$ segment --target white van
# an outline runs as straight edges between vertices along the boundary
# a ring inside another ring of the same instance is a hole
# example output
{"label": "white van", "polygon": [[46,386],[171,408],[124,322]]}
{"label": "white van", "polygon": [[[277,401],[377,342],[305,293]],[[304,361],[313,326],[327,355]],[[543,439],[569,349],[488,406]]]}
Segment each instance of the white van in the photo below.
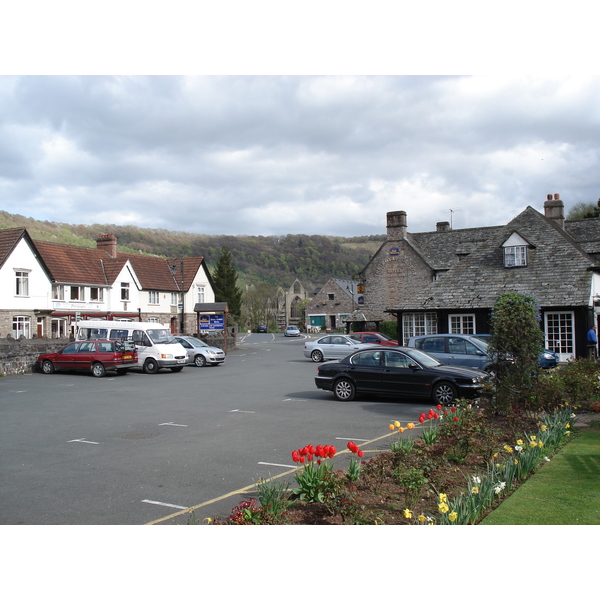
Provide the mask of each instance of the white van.
{"label": "white van", "polygon": [[138,359],[137,368],[141,368],[144,373],[151,374],[157,373],[160,368],[168,368],[174,372],[180,372],[187,363],[187,352],[183,347],[174,337],[167,326],[158,323],[123,321],[91,320],[84,320],[77,323],[76,340],[97,339],[116,339],[133,341],[136,345],[138,353]]}

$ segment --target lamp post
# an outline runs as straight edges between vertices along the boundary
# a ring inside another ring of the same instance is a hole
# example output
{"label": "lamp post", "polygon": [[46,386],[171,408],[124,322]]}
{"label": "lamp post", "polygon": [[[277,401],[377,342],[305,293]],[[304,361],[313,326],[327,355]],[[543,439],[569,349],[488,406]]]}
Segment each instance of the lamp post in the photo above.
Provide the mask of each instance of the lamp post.
{"label": "lamp post", "polygon": [[[181,281],[181,310],[180,333],[184,335],[185,323],[185,300],[184,277],[184,267],[183,258],[178,259],[180,265]],[[170,268],[171,272],[174,276],[177,272],[177,264],[173,264]]]}

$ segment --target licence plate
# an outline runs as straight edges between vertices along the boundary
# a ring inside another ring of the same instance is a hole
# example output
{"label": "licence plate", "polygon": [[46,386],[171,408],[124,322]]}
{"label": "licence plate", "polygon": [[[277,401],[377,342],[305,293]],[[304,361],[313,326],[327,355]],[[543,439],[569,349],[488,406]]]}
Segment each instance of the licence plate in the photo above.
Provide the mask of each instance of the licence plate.
{"label": "licence plate", "polygon": [[181,359],[177,360],[178,365],[179,364],[184,363],[184,365],[187,361],[187,359]]}
{"label": "licence plate", "polygon": [[129,355],[125,354],[127,355],[123,355],[123,359],[125,360],[129,360],[132,359],[132,355],[128,354]]}

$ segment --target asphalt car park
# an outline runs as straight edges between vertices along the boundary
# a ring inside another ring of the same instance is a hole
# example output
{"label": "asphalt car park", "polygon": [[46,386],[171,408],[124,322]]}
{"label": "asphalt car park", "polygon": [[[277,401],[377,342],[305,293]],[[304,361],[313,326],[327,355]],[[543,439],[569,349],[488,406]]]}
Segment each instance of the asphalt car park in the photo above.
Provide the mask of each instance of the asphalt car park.
{"label": "asphalt car park", "polygon": [[[77,373],[56,373],[52,378],[38,373],[0,378],[0,490],[0,524],[153,524],[185,523],[192,507],[197,519],[227,514],[260,478],[285,477],[293,483],[291,451],[307,444],[334,444],[341,452],[352,439],[368,452],[389,448],[389,421],[417,422],[419,414],[432,406],[421,400],[395,401],[369,397],[349,403],[336,402],[331,393],[316,389],[314,382],[317,366],[303,356],[304,338],[249,334],[238,338],[238,347],[227,355],[227,366],[215,369],[188,368],[176,373],[165,369],[152,377],[132,371],[125,378],[108,375],[100,379]],[[334,459],[341,469],[347,466],[348,457],[342,452]]]}

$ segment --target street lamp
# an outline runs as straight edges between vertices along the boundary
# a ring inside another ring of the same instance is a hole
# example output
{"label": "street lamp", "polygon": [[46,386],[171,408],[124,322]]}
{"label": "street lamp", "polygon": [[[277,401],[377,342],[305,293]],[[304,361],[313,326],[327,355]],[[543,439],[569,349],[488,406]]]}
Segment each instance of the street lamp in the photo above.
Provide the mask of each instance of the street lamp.
{"label": "street lamp", "polygon": [[[178,259],[180,265],[181,281],[181,310],[180,333],[184,335],[185,323],[185,300],[184,277],[184,263],[182,258]],[[170,265],[170,270],[173,276],[177,273],[177,264]]]}

